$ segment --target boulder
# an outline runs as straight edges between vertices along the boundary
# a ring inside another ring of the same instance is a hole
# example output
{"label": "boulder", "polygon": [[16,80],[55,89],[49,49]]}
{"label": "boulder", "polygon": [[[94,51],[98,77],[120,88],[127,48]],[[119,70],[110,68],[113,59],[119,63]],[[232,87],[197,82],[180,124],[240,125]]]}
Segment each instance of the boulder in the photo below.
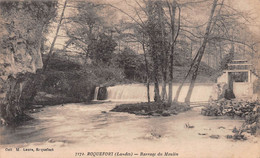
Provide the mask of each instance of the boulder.
{"label": "boulder", "polygon": [[171,115],[170,111],[165,111],[167,110],[163,111],[161,115],[167,117],[165,116],[170,116]]}
{"label": "boulder", "polygon": [[219,139],[220,136],[218,135],[211,135],[208,137],[215,139]]}

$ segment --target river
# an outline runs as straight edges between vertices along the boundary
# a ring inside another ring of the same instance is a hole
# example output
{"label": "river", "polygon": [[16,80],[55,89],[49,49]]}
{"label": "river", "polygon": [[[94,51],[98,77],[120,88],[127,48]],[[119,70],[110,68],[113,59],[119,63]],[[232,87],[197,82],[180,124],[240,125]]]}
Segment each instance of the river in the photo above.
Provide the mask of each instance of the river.
{"label": "river", "polygon": [[[17,127],[1,127],[1,153],[12,157],[17,155],[17,151],[3,151],[7,148],[13,148],[17,147],[26,148],[54,148],[55,152],[51,152],[51,157],[74,157],[75,152],[107,151],[118,152],[135,152],[140,154],[140,151],[149,153],[168,152],[178,153],[180,157],[237,157],[250,157],[259,154],[258,147],[257,138],[252,136],[246,141],[234,141],[226,138],[226,134],[232,134],[232,130],[234,126],[240,127],[244,120],[232,119],[225,117],[208,117],[200,115],[200,108],[194,108],[190,111],[173,116],[167,117],[160,117],[138,116],[132,114],[124,113],[110,112],[109,110],[122,102],[98,102],[95,104],[85,104],[81,103],[75,104],[69,104],[45,107],[41,112],[31,114],[35,119],[27,122]],[[27,157],[36,157],[50,154],[50,152],[31,152]],[[211,135],[219,135],[220,139],[213,139],[209,137]],[[194,126],[194,128],[184,128],[187,123]],[[30,151],[24,151],[19,154],[27,153]]]}
{"label": "river", "polygon": [[[77,153],[85,153],[84,157],[93,157],[91,156],[86,156],[88,152],[98,152],[103,151],[117,153],[136,153],[131,157],[153,157],[154,153],[164,153],[178,154],[178,157],[205,157],[205,158],[216,157],[256,157],[260,156],[259,150],[259,138],[252,136],[248,136],[248,140],[244,141],[236,141],[225,138],[228,134],[232,135],[232,130],[235,126],[239,128],[244,121],[240,119],[232,119],[228,117],[208,117],[200,115],[201,107],[195,107],[191,110],[174,116],[164,117],[139,116],[126,113],[110,112],[115,106],[123,103],[136,102],[147,99],[145,95],[140,96],[140,92],[144,92],[146,89],[139,85],[131,89],[131,86],[120,85],[122,86],[112,87],[108,88],[108,99],[102,102],[97,100],[93,104],[77,103],[44,107],[41,112],[30,114],[34,119],[15,127],[0,127],[1,143],[0,158],[19,157],[33,158],[44,157],[75,157]],[[207,94],[196,93],[192,99],[197,101],[201,97],[200,101],[207,100],[205,98],[212,89],[208,83],[202,91]],[[42,149],[49,148],[55,151],[36,152],[36,148]],[[213,135],[219,135],[219,139],[209,138]],[[22,151],[16,152],[16,148],[24,149],[29,151]],[[186,128],[185,123],[195,127],[193,128]],[[165,157],[177,157],[176,155]]]}

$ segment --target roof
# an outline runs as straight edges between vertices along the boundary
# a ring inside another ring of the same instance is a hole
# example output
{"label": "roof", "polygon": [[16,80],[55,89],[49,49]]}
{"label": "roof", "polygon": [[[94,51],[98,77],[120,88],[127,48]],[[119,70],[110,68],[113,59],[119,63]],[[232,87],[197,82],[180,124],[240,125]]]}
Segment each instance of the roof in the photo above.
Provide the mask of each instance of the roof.
{"label": "roof", "polygon": [[251,70],[252,68],[252,64],[248,63],[247,60],[232,60],[231,62],[226,65],[228,65],[228,69],[226,70]]}

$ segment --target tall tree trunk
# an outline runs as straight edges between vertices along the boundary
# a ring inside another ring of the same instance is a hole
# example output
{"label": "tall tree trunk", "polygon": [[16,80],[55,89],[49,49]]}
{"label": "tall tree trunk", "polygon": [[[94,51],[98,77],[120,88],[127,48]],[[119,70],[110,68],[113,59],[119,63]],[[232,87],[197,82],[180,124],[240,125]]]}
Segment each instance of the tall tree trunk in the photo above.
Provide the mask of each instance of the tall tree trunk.
{"label": "tall tree trunk", "polygon": [[161,96],[163,101],[165,101],[167,98],[166,86],[167,80],[167,70],[165,70],[167,65],[169,65],[164,62],[167,62],[165,59],[163,64],[165,65],[162,67],[166,67],[161,69],[163,69],[162,72],[163,70],[162,74],[162,78],[163,76],[162,81],[162,89]]}
{"label": "tall tree trunk", "polygon": [[218,64],[217,70],[220,66],[219,65],[219,63],[223,62],[222,61],[222,46],[220,42],[219,43],[219,50],[220,48],[219,55],[220,61]]}
{"label": "tall tree trunk", "polygon": [[154,101],[156,102],[160,102],[161,100],[159,89],[159,83],[158,76],[159,72],[158,74],[159,67],[159,63],[158,59],[159,61],[159,57],[158,55],[152,58],[154,58],[153,60],[154,62],[153,69],[154,85]]}
{"label": "tall tree trunk", "polygon": [[211,66],[210,63],[211,63],[210,60],[210,52],[208,50],[208,58],[207,65],[210,66]]}
{"label": "tall tree trunk", "polygon": [[168,4],[169,10],[171,14],[171,43],[171,48],[170,57],[169,61],[170,59],[169,75],[170,75],[169,82],[169,88],[168,86],[169,90],[168,102],[171,106],[172,102],[172,91],[173,75],[173,70],[174,62],[173,64],[174,48],[175,44],[174,40],[175,36],[175,21],[176,7],[176,3],[177,2],[173,1],[172,5]]}
{"label": "tall tree trunk", "polygon": [[53,51],[56,41],[56,40],[58,36],[59,31],[60,29],[64,14],[67,3],[67,0],[65,0],[63,8],[61,15],[56,31],[55,36],[52,42],[47,58],[43,67],[43,72],[45,72],[49,63],[49,61],[52,55],[53,55]]}
{"label": "tall tree trunk", "polygon": [[189,53],[188,58],[192,59],[193,46],[192,41],[191,41],[190,54]]}
{"label": "tall tree trunk", "polygon": [[165,46],[165,36],[164,27],[165,29],[163,22],[163,10],[162,6],[160,6],[159,11],[159,18],[161,30],[161,43],[162,59],[161,67],[162,71],[162,86],[161,97],[162,101],[165,101],[167,96],[166,90],[167,74],[167,69],[168,65],[167,54],[168,54],[166,49]]}
{"label": "tall tree trunk", "polygon": [[191,66],[190,64],[190,68],[188,72],[184,78],[181,85],[178,87],[174,100],[176,102],[177,102],[180,94],[180,92],[185,82],[190,74],[193,67],[198,57],[198,53],[200,52],[197,52],[197,53],[193,60]]}
{"label": "tall tree trunk", "polygon": [[147,76],[146,80],[147,94],[147,99],[149,103],[150,101],[150,79],[149,68],[147,58],[145,46],[144,40],[144,36],[143,34],[143,39],[142,46],[144,54],[145,63],[146,75]]}
{"label": "tall tree trunk", "polygon": [[198,58],[195,63],[194,66],[194,72],[192,73],[192,77],[188,92],[186,96],[185,101],[188,105],[190,102],[191,95],[195,84],[195,81],[197,77],[199,66],[202,58],[205,51],[206,46],[208,41],[209,34],[212,27],[212,25],[211,27],[213,19],[214,13],[217,5],[217,1],[219,0],[214,0],[212,7],[211,12],[206,29],[206,31],[204,36],[202,45],[198,51]]}
{"label": "tall tree trunk", "polygon": [[[149,54],[151,55],[153,64],[153,70],[154,86],[154,101],[156,102],[160,102],[161,100],[159,90],[159,80],[158,82],[159,71],[160,57],[158,53],[158,38],[156,30],[155,30],[154,18],[156,16],[154,10],[155,10],[154,5],[155,2],[151,0],[148,0],[148,27],[147,31],[149,39],[149,45],[150,49],[149,50]],[[154,27],[150,27],[153,26],[154,26]]]}

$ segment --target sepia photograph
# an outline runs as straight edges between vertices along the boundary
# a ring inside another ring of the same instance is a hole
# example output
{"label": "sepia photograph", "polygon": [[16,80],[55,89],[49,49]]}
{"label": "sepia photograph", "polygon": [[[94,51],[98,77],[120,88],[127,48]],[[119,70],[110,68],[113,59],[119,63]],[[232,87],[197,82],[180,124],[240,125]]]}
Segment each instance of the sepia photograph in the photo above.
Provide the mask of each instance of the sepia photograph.
{"label": "sepia photograph", "polygon": [[260,158],[260,0],[0,0],[0,158],[194,158]]}

